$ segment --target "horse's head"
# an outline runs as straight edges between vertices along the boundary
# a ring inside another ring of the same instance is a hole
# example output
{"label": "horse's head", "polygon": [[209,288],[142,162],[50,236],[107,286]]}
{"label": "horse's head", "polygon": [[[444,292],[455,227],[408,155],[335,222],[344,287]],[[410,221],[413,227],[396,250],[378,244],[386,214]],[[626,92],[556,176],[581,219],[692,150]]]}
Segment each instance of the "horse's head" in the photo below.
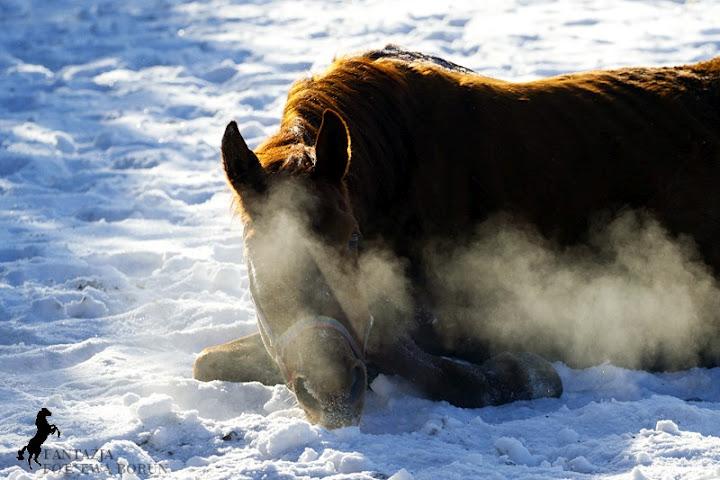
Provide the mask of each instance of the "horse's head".
{"label": "horse's head", "polygon": [[247,146],[233,121],[227,126],[222,143],[222,158],[227,177],[236,194],[244,225],[245,254],[252,295],[256,308],[260,331],[267,350],[274,359],[310,420],[331,428],[357,423],[362,410],[367,383],[364,350],[365,337],[371,324],[371,317],[358,285],[357,261],[360,232],[345,186],[345,177],[350,161],[350,139],[346,125],[338,114],[326,109],[312,147],[299,140],[275,147],[270,141],[257,150],[263,162]]}
{"label": "horse's head", "polygon": [[52,416],[52,414],[47,408],[43,407],[38,413],[38,416],[43,417]]}

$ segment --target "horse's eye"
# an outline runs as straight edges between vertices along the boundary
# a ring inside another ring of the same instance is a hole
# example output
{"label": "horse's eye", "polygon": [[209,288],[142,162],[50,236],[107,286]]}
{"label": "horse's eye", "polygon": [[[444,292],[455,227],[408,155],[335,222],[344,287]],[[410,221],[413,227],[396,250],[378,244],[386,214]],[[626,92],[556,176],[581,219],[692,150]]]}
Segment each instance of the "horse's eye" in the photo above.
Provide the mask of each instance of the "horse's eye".
{"label": "horse's eye", "polygon": [[353,232],[349,241],[348,246],[350,250],[355,251],[359,250],[361,241],[361,234],[358,232]]}

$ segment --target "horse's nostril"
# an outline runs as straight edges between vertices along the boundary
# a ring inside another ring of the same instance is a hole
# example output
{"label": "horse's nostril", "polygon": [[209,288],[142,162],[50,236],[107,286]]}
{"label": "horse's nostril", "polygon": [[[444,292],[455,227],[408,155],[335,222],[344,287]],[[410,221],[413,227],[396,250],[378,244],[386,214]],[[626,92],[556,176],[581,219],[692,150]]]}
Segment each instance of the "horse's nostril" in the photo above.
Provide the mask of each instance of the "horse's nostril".
{"label": "horse's nostril", "polygon": [[321,409],[321,405],[314,395],[308,390],[306,381],[304,377],[298,377],[294,383],[294,390],[297,398],[300,403],[307,409],[314,410],[316,411]]}
{"label": "horse's nostril", "polygon": [[366,374],[364,369],[360,366],[356,366],[353,370],[353,379],[350,391],[350,400],[355,401],[361,397],[366,388]]}

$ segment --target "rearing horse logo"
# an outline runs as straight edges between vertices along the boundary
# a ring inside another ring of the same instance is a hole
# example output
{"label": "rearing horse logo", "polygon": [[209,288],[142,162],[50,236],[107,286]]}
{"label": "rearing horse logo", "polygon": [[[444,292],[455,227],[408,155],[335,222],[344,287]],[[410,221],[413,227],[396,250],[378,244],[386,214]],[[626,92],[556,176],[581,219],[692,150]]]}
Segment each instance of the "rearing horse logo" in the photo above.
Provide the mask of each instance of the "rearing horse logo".
{"label": "rearing horse logo", "polygon": [[55,424],[49,424],[47,417],[53,415],[47,408],[42,408],[37,415],[35,424],[37,428],[37,432],[33,438],[28,443],[25,447],[18,451],[17,460],[24,460],[23,452],[27,449],[28,455],[28,465],[32,471],[31,460],[34,457],[35,464],[42,465],[38,460],[38,458],[41,452],[41,447],[49,435],[55,434],[56,432],[59,438],[61,433]]}

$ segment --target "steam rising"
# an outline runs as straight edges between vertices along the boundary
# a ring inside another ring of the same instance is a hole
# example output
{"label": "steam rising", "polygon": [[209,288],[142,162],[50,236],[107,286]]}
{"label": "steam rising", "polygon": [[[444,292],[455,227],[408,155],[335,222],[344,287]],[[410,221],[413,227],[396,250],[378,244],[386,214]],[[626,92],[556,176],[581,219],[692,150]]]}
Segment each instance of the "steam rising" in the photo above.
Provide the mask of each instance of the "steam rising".
{"label": "steam rising", "polygon": [[708,268],[698,259],[692,242],[687,238],[673,239],[658,222],[645,213],[626,212],[604,227],[595,229],[588,246],[561,250],[531,230],[512,227],[500,218],[483,224],[470,244],[444,254],[432,253],[432,268],[439,298],[437,316],[447,320],[445,342],[449,345],[468,337],[481,339],[496,352],[501,350],[532,351],[553,359],[562,359],[576,366],[586,366],[607,361],[635,368],[680,368],[696,365],[701,352],[717,357],[718,349],[711,340],[717,338],[720,312],[720,292]]}
{"label": "steam rising", "polygon": [[[586,366],[607,361],[634,368],[683,368],[697,364],[703,354],[719,359],[720,349],[711,339],[717,338],[720,310],[720,291],[707,266],[699,259],[692,240],[673,237],[647,213],[630,211],[593,230],[587,245],[561,249],[528,227],[518,227],[500,216],[480,225],[470,241],[461,245],[427,244],[425,261],[432,290],[431,304],[438,319],[443,342],[449,348],[472,337],[487,347],[487,356],[504,351],[530,351],[577,366]],[[305,280],[301,273],[310,252],[357,333],[362,338],[369,311],[378,319],[373,338],[391,341],[412,325],[411,281],[407,276],[407,261],[376,245],[359,256],[356,270],[347,271],[348,259],[337,255],[309,230],[313,199],[303,198],[304,189],[293,187],[288,190],[277,189],[263,207],[262,241],[253,253],[253,263],[263,262],[264,285],[257,288],[269,292],[264,304],[276,304],[275,317],[291,323],[301,299],[293,297],[292,291]]]}
{"label": "steam rising", "polygon": [[407,267],[406,262],[396,257],[388,250],[376,247],[363,253],[359,260],[359,275],[361,280],[360,287],[363,291],[370,310],[374,316],[381,320],[373,326],[374,332],[370,338],[374,343],[371,348],[383,348],[381,343],[394,341],[408,329],[412,328],[414,311],[411,294],[411,282],[405,274]]}

